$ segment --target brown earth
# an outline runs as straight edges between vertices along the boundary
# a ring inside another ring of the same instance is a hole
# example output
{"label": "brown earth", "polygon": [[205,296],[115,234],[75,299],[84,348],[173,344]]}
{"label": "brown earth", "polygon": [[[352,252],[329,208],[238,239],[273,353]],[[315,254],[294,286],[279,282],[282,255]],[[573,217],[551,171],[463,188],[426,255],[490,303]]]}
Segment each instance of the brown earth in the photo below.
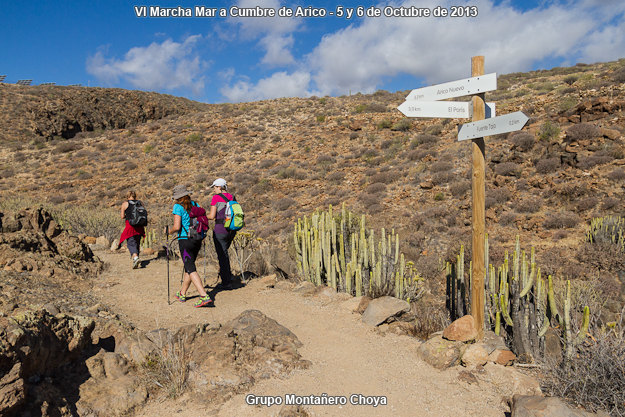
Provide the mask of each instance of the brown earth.
{"label": "brown earth", "polygon": [[[214,295],[215,307],[196,309],[191,304],[193,299],[186,303],[173,302],[167,305],[167,262],[163,259],[146,260],[145,268],[132,270],[127,255],[96,252],[110,267],[98,280],[94,294],[111,310],[119,312],[123,320],[128,320],[139,329],[147,331],[157,328],[173,329],[187,325],[226,323],[247,309],[257,309],[292,331],[303,344],[299,351],[303,359],[311,362],[309,369],[298,369],[278,379],[259,380],[251,389],[228,397],[224,404],[207,404],[190,393],[175,400],[149,402],[136,416],[164,416],[173,414],[183,416],[211,415],[228,416],[258,416],[277,415],[281,407],[250,406],[245,403],[246,394],[284,397],[288,393],[306,396],[310,394],[387,396],[388,406],[305,406],[311,416],[413,416],[417,413],[426,416],[484,415],[503,416],[509,409],[505,400],[515,391],[510,380],[495,378],[492,369],[474,373],[469,379],[458,366],[441,372],[426,364],[418,357],[417,349],[421,342],[413,337],[390,334],[383,335],[363,323],[360,314],[351,311],[350,302],[343,294],[305,296],[293,291],[293,284],[279,280],[272,289],[273,279],[254,279],[246,286],[230,291],[221,291]],[[170,263],[171,295],[179,288],[180,262]],[[210,263],[207,270],[207,283],[212,286],[217,284],[215,267]],[[531,391],[531,387],[525,386],[520,390]],[[204,269],[200,261],[200,273]]]}

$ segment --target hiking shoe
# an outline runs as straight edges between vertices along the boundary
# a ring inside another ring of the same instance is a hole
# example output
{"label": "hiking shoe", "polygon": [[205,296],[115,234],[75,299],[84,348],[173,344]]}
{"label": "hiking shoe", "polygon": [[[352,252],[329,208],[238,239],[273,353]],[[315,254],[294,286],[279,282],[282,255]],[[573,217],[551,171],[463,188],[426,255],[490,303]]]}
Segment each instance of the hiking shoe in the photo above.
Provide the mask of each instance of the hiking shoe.
{"label": "hiking shoe", "polygon": [[211,298],[207,295],[204,297],[200,297],[198,301],[194,304],[194,307],[203,307],[208,305],[212,303],[212,302]]}
{"label": "hiking shoe", "polygon": [[137,269],[139,267],[140,263],[140,258],[138,257],[133,259],[133,269]]}
{"label": "hiking shoe", "polygon": [[184,303],[186,300],[186,296],[181,294],[178,290],[175,295],[174,297],[179,301]]}

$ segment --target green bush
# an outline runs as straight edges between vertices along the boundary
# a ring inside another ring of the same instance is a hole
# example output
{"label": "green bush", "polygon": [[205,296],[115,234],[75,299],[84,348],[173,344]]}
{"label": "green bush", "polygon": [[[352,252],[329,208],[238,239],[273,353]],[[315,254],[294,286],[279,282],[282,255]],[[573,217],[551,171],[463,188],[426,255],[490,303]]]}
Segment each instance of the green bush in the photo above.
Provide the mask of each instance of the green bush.
{"label": "green bush", "polygon": [[539,139],[542,141],[551,141],[555,139],[560,134],[560,129],[558,125],[548,120],[541,127],[539,134]]}

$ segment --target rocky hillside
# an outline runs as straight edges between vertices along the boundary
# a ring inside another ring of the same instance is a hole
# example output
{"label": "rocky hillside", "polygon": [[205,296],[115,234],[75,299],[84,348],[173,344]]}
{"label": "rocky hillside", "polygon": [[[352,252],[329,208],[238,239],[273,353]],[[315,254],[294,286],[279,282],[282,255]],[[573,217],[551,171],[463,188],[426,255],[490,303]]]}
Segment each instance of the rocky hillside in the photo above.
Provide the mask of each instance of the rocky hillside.
{"label": "rocky hillside", "polygon": [[69,139],[81,132],[101,131],[105,129],[119,129],[128,128],[152,120],[157,120],[172,115],[177,116],[204,109],[206,105],[182,98],[147,92],[97,88],[53,86],[20,86],[0,83],[0,141],[5,142],[32,140],[36,142],[58,138]]}
{"label": "rocky hillside", "polygon": [[[441,264],[455,258],[461,244],[471,245],[471,160],[469,143],[457,141],[458,119],[407,119],[395,109],[408,93],[379,91],[370,95],[276,99],[252,103],[201,105],[170,97],[102,89],[75,89],[76,106],[88,119],[99,113],[86,103],[122,100],[113,109],[128,117],[125,109],[145,109],[145,101],[138,102],[134,97],[152,97],[160,115],[179,107],[173,103],[187,103],[178,114],[126,128],[112,116],[99,126],[107,129],[65,140],[57,139],[40,144],[24,131],[26,125],[44,123],[46,119],[24,112],[3,113],[12,126],[21,126],[22,130],[4,129],[22,137],[21,145],[6,146],[0,153],[0,192],[6,205],[29,199],[55,206],[86,208],[98,216],[109,215],[113,223],[101,226],[118,232],[117,208],[129,188],[135,189],[150,211],[156,231],[169,220],[171,188],[177,183],[187,183],[200,203],[206,204],[210,195],[206,189],[215,177],[226,177],[246,212],[248,228],[266,240],[286,249],[294,220],[315,210],[345,203],[354,211],[367,214],[369,226],[398,230],[403,251],[435,290],[442,291]],[[598,279],[605,294],[617,294],[624,286],[621,261],[604,262],[601,249],[584,241],[592,217],[623,213],[621,203],[625,198],[625,60],[614,62],[498,76],[498,91],[486,94],[486,100],[496,102],[498,115],[521,110],[531,117],[523,131],[487,138],[486,216],[493,264],[502,264],[504,251],[512,249],[517,234],[524,249],[534,245],[542,273],[569,278]],[[70,93],[63,99],[41,93],[26,96],[26,86],[20,98],[23,107],[53,108],[59,119],[77,119],[56,103],[70,101]],[[616,313],[625,299],[621,298],[612,308]]]}

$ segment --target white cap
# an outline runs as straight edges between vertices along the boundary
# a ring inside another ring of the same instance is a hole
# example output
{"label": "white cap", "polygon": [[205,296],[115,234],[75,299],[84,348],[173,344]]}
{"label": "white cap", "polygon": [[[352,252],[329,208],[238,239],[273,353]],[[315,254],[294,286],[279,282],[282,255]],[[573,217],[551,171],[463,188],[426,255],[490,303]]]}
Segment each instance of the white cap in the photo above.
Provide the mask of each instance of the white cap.
{"label": "white cap", "polygon": [[218,178],[212,183],[211,187],[213,187],[217,186],[222,188],[227,189],[227,185],[226,180],[222,178]]}

